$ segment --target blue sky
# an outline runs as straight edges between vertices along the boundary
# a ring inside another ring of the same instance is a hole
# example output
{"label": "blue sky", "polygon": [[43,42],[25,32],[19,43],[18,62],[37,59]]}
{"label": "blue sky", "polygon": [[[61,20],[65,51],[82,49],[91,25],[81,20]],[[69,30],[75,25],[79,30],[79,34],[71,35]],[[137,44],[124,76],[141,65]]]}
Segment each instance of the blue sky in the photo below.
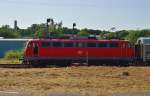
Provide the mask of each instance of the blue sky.
{"label": "blue sky", "polygon": [[38,0],[0,0],[0,25],[10,24],[13,28],[13,21],[16,20],[18,21],[18,26],[22,28],[24,28],[28,27],[32,24],[37,23],[44,23],[46,20],[46,18],[54,18],[54,20],[58,22],[62,20],[63,21],[63,25],[67,27],[72,27],[72,23],[75,22],[77,23],[77,28],[88,28],[95,29],[108,30],[112,27],[116,27],[117,30],[128,29],[142,29],[149,28],[150,30],[150,0]]}

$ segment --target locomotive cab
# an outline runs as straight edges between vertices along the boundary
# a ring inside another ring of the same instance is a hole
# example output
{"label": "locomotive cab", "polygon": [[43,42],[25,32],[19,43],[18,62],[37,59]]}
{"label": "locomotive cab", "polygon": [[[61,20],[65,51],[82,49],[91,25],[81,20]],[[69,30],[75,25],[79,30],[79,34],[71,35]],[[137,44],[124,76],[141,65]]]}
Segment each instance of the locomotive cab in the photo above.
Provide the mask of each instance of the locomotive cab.
{"label": "locomotive cab", "polygon": [[39,55],[39,42],[33,41],[28,41],[28,42],[25,49],[25,55],[26,57],[30,56],[34,56],[32,57],[37,56]]}

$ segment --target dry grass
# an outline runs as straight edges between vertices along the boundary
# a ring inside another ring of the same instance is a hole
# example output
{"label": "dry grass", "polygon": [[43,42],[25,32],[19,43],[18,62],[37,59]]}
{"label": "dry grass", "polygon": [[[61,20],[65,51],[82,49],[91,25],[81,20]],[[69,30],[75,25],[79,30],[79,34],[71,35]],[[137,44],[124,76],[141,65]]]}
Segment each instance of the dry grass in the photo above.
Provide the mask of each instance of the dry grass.
{"label": "dry grass", "polygon": [[21,61],[17,59],[9,59],[9,60],[1,58],[0,60],[0,64],[21,64]]}
{"label": "dry grass", "polygon": [[33,69],[0,69],[0,90],[14,90],[19,91],[28,92],[32,94],[32,96],[47,96],[46,94],[52,93],[79,94],[82,96],[112,96],[113,93],[135,92],[140,92],[138,91],[146,92],[150,90],[150,67],[69,67],[67,68],[53,68]]}

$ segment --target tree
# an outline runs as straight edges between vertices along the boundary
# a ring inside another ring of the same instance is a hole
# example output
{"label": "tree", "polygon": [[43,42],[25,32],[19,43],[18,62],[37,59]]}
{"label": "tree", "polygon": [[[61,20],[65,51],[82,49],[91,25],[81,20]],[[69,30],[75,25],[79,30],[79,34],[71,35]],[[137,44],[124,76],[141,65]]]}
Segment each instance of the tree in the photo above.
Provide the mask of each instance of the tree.
{"label": "tree", "polygon": [[16,31],[13,29],[11,29],[9,25],[5,25],[1,27],[0,30],[0,37],[9,38],[19,38],[20,36],[20,34]]}
{"label": "tree", "polygon": [[138,38],[141,37],[146,37],[150,36],[150,30],[146,29],[142,30],[131,30],[129,31],[129,35],[127,36],[128,40],[129,40],[134,43],[135,43]]}
{"label": "tree", "polygon": [[118,38],[115,32],[110,32],[109,34],[108,32],[108,36],[107,39],[118,39]]}
{"label": "tree", "polygon": [[117,38],[121,40],[123,40],[127,39],[127,37],[129,33],[129,32],[125,30],[120,30],[122,31],[117,31],[116,34]]}
{"label": "tree", "polygon": [[82,36],[89,36],[90,35],[88,31],[88,29],[84,28],[86,29],[82,29],[77,35]]}

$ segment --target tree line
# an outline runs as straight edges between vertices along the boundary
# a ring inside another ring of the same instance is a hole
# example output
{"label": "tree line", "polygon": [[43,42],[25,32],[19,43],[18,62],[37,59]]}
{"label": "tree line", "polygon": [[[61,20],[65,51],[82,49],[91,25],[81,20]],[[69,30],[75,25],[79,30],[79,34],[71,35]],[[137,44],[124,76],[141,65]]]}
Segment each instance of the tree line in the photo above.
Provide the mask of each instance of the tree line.
{"label": "tree line", "polygon": [[108,31],[104,30],[97,30],[85,28],[83,29],[79,29],[75,28],[74,31],[72,28],[64,27],[62,22],[53,22],[48,25],[48,33],[47,31],[47,27],[45,23],[39,24],[33,24],[29,27],[25,29],[20,29],[19,27],[15,28],[12,28],[8,25],[4,25],[0,27],[0,37],[9,38],[48,38],[50,36],[56,38],[68,38],[73,35],[72,34],[72,33],[77,36],[87,36],[94,35],[98,37],[98,39],[114,39],[129,40],[129,41],[134,43],[137,39],[137,38],[142,37],[150,37],[150,29],[134,30],[123,30],[112,32],[112,30]]}

